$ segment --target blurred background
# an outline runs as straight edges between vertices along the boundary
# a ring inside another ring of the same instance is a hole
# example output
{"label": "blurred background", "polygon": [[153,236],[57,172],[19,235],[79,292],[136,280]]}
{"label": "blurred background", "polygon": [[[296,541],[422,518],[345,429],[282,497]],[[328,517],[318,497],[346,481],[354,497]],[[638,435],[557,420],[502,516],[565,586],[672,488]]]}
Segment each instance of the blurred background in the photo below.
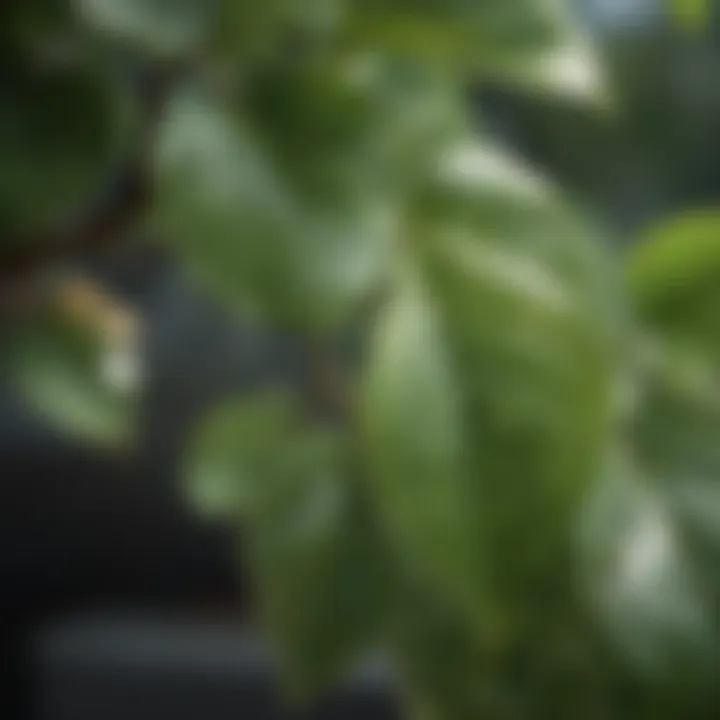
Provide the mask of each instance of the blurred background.
{"label": "blurred background", "polygon": [[[141,243],[88,262],[89,273],[140,311],[147,336],[146,358],[147,390],[142,400],[139,449],[130,456],[88,447],[58,434],[24,403],[9,380],[0,384],[0,571],[1,702],[5,717],[74,720],[167,718],[214,720],[242,717],[254,720],[283,716],[275,691],[272,658],[251,630],[252,596],[238,561],[236,533],[197,519],[181,495],[178,479],[181,452],[202,411],[225,394],[280,383],[302,385],[307,379],[307,358],[296,339],[233,320],[196,288],[164,250]],[[501,138],[559,181],[621,247],[656,220],[682,207],[715,203],[720,196],[720,37],[714,28],[695,36],[676,32],[662,0],[575,0],[575,11],[604,51],[631,104],[621,136],[574,103],[537,93],[523,94],[501,83],[483,82],[467,89],[468,110]],[[320,711],[331,719],[396,717],[395,701],[387,675],[374,666]],[[124,190],[122,170],[100,195],[99,204]]]}

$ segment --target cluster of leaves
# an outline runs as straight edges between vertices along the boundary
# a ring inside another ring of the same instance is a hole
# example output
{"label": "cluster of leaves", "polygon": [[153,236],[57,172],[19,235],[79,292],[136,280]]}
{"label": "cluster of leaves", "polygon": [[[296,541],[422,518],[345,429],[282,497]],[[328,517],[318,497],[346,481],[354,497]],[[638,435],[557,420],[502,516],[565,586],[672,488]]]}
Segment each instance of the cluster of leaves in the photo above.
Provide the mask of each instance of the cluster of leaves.
{"label": "cluster of leaves", "polygon": [[[395,658],[411,710],[422,718],[690,717],[712,709],[720,592],[715,579],[718,456],[713,445],[719,416],[715,295],[720,227],[714,214],[694,215],[648,238],[630,258],[615,257],[549,183],[470,123],[465,96],[468,83],[477,77],[552,91],[553,77],[540,81],[537,70],[557,47],[583,47],[560,5],[536,0],[61,0],[26,0],[5,5],[3,51],[9,56],[0,121],[2,252],[73,216],[122,157],[140,143],[139,105],[120,67],[158,68],[171,78],[169,98],[153,137],[151,168],[156,200],[148,221],[199,281],[239,311],[301,334],[344,374],[326,409],[289,390],[227,403],[207,418],[188,452],[188,479],[198,505],[250,529],[246,553],[255,574],[263,621],[282,652],[289,688],[301,698],[328,686],[368,649],[380,643]],[[128,405],[139,389],[99,370],[138,340],[116,330],[115,313],[86,313],[99,305],[95,297],[28,326],[20,339],[20,373],[41,409],[96,436],[127,425]],[[333,352],[335,336],[360,320],[362,361],[345,368]],[[686,2],[684,18],[694,27],[699,5]],[[77,341],[80,327],[101,343]]]}

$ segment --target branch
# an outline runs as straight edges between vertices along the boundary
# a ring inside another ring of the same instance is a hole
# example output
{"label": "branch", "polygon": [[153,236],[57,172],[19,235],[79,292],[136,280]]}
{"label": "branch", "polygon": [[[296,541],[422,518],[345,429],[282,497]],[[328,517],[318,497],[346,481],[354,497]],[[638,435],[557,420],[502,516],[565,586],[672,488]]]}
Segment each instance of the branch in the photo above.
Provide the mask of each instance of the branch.
{"label": "branch", "polygon": [[138,88],[145,116],[138,145],[129,161],[129,166],[106,202],[88,212],[78,221],[65,228],[47,231],[27,236],[10,238],[11,249],[5,250],[0,258],[0,310],[13,305],[18,293],[23,294],[46,269],[79,255],[101,251],[120,244],[152,204],[152,179],[147,164],[157,125],[161,117],[169,92],[179,71],[162,67],[155,69],[148,69]]}
{"label": "branch", "polygon": [[22,237],[13,243],[15,250],[5,251],[0,266],[0,285],[10,282],[14,282],[45,268],[51,264],[85,251],[104,248],[116,243],[144,212],[149,205],[149,194],[143,174],[134,167],[120,182],[117,190],[111,199],[69,227],[59,230]]}

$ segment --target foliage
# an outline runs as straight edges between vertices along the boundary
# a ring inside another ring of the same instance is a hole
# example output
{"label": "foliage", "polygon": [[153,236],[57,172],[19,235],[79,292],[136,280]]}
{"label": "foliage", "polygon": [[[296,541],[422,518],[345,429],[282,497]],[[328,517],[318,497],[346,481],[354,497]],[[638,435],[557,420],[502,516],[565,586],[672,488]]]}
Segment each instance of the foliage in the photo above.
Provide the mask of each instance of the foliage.
{"label": "foliage", "polygon": [[[591,48],[560,3],[516,0],[14,0],[2,9],[4,64],[0,113],[0,267],[72,241],[74,221],[123,159],[140,157],[154,189],[151,210],[136,221],[159,236],[200,284],[243,315],[300,335],[340,380],[308,393],[288,390],[229,400],[205,417],[187,453],[188,493],[201,510],[250,531],[244,552],[255,576],[262,622],[281,650],[288,689],[302,701],[327,688],[367,650],[379,644],[396,660],[410,713],[437,719],[708,717],[717,711],[719,470],[716,437],[720,413],[717,378],[719,220],[715,210],[696,212],[652,231],[632,251],[617,252],[583,210],[610,207],[640,177],[665,178],[648,164],[655,136],[644,123],[666,97],[624,69],[625,55],[605,55],[606,89],[595,76],[583,97],[570,96],[549,58],[562,51],[592,70]],[[75,433],[126,442],[141,378],[142,335],[130,317],[95,292],[63,295],[65,276],[48,278],[50,300],[14,334],[13,366],[38,409]],[[548,177],[496,139],[491,112],[475,123],[468,109],[467,89],[476,80],[518,108],[527,125],[519,147]],[[335,351],[337,336],[361,324],[361,362],[346,363]],[[682,21],[700,29],[705,3],[675,2]],[[161,81],[149,94],[138,91],[136,79]],[[624,184],[614,173],[625,162]]]}
{"label": "foliage", "polygon": [[711,10],[711,3],[707,0],[675,0],[675,12],[679,21],[689,27],[692,28],[704,27]]}

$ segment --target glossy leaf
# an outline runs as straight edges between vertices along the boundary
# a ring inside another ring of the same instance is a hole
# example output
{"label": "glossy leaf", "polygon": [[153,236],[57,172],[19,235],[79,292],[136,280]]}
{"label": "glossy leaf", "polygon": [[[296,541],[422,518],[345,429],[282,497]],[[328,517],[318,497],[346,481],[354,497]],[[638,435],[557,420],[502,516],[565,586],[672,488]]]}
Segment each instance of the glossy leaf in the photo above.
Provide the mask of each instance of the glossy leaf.
{"label": "glossy leaf", "polygon": [[653,230],[632,250],[628,260],[628,283],[640,315],[661,331],[670,333],[674,338],[717,351],[717,336],[720,329],[720,297],[718,281],[720,277],[720,216],[713,209],[685,214]]}
{"label": "glossy leaf", "polygon": [[421,583],[410,583],[404,589],[408,592],[403,597],[402,610],[393,624],[392,646],[400,667],[401,677],[412,716],[422,720],[472,720],[479,717],[504,717],[502,710],[509,710],[507,697],[493,670],[494,659],[472,633],[468,633],[464,619],[458,616],[436,595]]}
{"label": "glossy leaf", "polygon": [[311,437],[302,440],[302,445],[291,449],[293,456],[287,479],[293,484],[280,492],[255,524],[251,545],[262,618],[270,634],[282,652],[281,662],[290,696],[301,701],[309,699],[344,677],[382,637],[392,596],[394,579],[385,548],[379,539],[375,520],[365,499],[342,475],[348,472],[332,456],[336,452],[323,437]]}
{"label": "glossy leaf", "polygon": [[436,178],[420,193],[417,211],[421,220],[441,227],[445,225],[483,235],[486,242],[499,247],[505,246],[510,252],[528,256],[528,265],[534,262],[544,263],[576,292],[575,301],[583,305],[589,301],[598,320],[611,318],[616,324],[620,319],[619,301],[611,299],[615,293],[612,263],[598,236],[579,215],[570,209],[554,184],[538,172],[527,162],[497,146],[489,139],[463,138],[449,145],[441,160]]}
{"label": "glossy leaf", "polygon": [[188,458],[187,473],[193,485],[208,497],[208,490],[220,504],[207,508],[215,514],[243,519],[250,532],[244,549],[256,582],[262,621],[281,653],[280,659],[289,692],[293,698],[304,701],[342,676],[377,637],[385,618],[392,589],[392,577],[370,509],[353,480],[353,463],[339,430],[309,426],[290,399],[276,396],[233,402],[213,413],[205,423]]}
{"label": "glossy leaf", "polygon": [[703,211],[689,212],[671,219],[652,230],[634,250],[629,260],[631,281],[640,303],[647,297],[651,300],[676,291],[701,284],[706,273],[713,274],[720,262],[720,217],[715,210],[708,209]]}
{"label": "glossy leaf", "polygon": [[474,542],[474,523],[481,521],[469,500],[471,489],[461,412],[461,399],[437,317],[419,277],[408,274],[402,281],[396,295],[386,309],[377,331],[370,366],[363,391],[362,424],[370,481],[392,536],[415,566],[451,589],[451,594],[467,607],[487,608],[483,549]]}
{"label": "glossy leaf", "polygon": [[668,493],[667,478],[653,474],[656,466],[650,465],[650,474],[644,474],[632,460],[620,458],[612,462],[583,519],[584,550],[582,569],[593,603],[606,631],[627,664],[646,678],[691,681],[696,684],[707,679],[707,672],[719,647],[712,612],[712,603],[698,565]]}
{"label": "glossy leaf", "polygon": [[714,372],[694,376],[691,383],[675,374],[654,380],[646,391],[646,399],[642,414],[637,421],[636,444],[645,466],[658,477],[658,486],[674,514],[676,522],[682,531],[684,541],[692,554],[692,562],[698,567],[706,587],[716,593],[720,587],[720,582],[715,569],[715,564],[720,556],[720,538],[712,521],[720,510],[720,455],[717,450],[717,438],[720,431],[720,396],[718,392],[717,371],[715,367]]}
{"label": "glossy leaf", "polygon": [[[680,692],[682,706],[690,707],[714,681],[712,669],[720,651],[720,632],[716,616],[718,538],[712,527],[719,506],[720,457],[716,451],[720,417],[718,398],[717,292],[718,244],[716,215],[711,210],[686,213],[650,231],[628,255],[627,281],[639,316],[645,324],[641,332],[645,346],[636,383],[639,392],[630,428],[625,427],[624,450],[613,457],[591,508],[590,518],[583,516],[586,537],[596,553],[581,559],[597,611],[624,662],[646,679],[667,683],[671,689],[653,687],[659,699]],[[673,710],[666,708],[658,711],[673,716]]]}
{"label": "glossy leaf", "polygon": [[264,278],[272,291],[281,292],[286,283],[283,265],[273,263],[276,237],[288,223],[288,210],[276,175],[267,167],[252,138],[243,133],[243,128],[235,129],[232,117],[198,97],[186,95],[175,99],[168,110],[156,151],[159,223],[195,272],[207,283],[208,279],[225,295],[246,291],[263,260],[267,262],[268,270],[278,276],[273,282]]}
{"label": "glossy leaf", "polygon": [[[481,546],[489,547],[495,559],[490,585],[509,614],[518,609],[521,619],[528,599],[561,553],[574,512],[592,480],[592,473],[601,447],[609,412],[610,376],[607,353],[591,317],[576,317],[556,292],[555,282],[526,259],[478,244],[452,243],[446,236],[442,256],[434,258],[438,292],[466,400],[466,419],[473,441],[476,489],[474,500]],[[513,559],[511,563],[498,560],[505,552]]]}
{"label": "glossy leaf", "polygon": [[[520,233],[514,217],[504,222],[500,212],[495,224],[482,222],[482,214],[496,209],[492,200],[483,208],[483,183],[473,185],[479,213],[467,204],[465,215],[445,213],[452,203],[426,206],[426,224],[418,224],[406,240],[421,268],[387,311],[380,326],[365,392],[364,426],[376,494],[389,526],[398,534],[412,560],[456,599],[465,597],[486,632],[503,634],[508,617],[523,622],[530,598],[561,554],[579,503],[591,482],[609,417],[612,369],[607,319],[597,310],[601,264],[594,265],[595,279],[586,263],[594,255],[583,243],[588,240],[566,223],[563,234]],[[510,194],[521,212],[523,194]]]}
{"label": "glossy leaf", "polygon": [[604,67],[594,46],[577,31],[569,33],[568,38],[550,47],[543,52],[538,52],[523,61],[512,63],[489,74],[485,81],[501,81],[508,86],[545,100],[552,102],[562,101],[578,103],[582,108],[606,113],[612,105]]}

